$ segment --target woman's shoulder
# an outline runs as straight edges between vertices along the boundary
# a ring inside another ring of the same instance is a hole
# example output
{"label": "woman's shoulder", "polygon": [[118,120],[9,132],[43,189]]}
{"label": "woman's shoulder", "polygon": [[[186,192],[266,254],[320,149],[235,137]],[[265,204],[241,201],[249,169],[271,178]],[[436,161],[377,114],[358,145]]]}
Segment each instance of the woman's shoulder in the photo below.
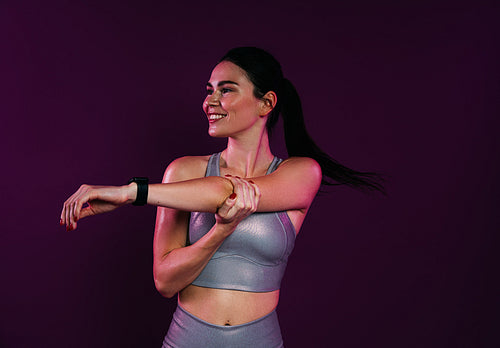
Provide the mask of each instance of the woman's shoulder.
{"label": "woman's shoulder", "polygon": [[321,182],[322,178],[322,171],[321,167],[318,162],[314,159],[307,157],[291,157],[284,160],[279,166],[276,171],[281,176],[285,178],[293,180],[298,179],[303,180],[304,176],[308,178],[307,182],[315,186],[319,186]]}
{"label": "woman's shoulder", "polygon": [[187,156],[181,157],[176,159],[170,163],[165,171],[163,182],[169,182],[182,181],[194,179],[204,177],[210,155],[204,156]]}
{"label": "woman's shoulder", "polygon": [[284,168],[297,170],[298,169],[310,171],[319,171],[320,174],[321,172],[321,168],[317,161],[311,158],[307,157],[290,157],[284,160],[283,160],[279,167]]}

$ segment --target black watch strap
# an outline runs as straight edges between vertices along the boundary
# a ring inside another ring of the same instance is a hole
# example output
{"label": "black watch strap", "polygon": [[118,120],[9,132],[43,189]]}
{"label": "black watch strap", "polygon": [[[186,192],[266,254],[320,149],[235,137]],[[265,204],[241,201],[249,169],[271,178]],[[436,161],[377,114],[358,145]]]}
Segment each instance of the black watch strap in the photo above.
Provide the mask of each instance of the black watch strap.
{"label": "black watch strap", "polygon": [[137,183],[137,194],[136,199],[132,204],[136,206],[142,206],[146,204],[147,203],[148,191],[148,187],[149,179],[145,177],[134,177],[128,181],[129,184],[133,182]]}

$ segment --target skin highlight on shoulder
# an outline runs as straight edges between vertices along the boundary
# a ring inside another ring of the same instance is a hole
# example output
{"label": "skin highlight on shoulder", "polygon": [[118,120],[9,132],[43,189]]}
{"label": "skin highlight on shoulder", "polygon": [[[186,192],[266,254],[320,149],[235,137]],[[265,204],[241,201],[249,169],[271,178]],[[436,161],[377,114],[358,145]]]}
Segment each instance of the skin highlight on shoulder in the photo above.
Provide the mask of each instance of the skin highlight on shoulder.
{"label": "skin highlight on shoulder", "polygon": [[313,176],[317,180],[321,181],[322,175],[321,168],[317,161],[311,158],[307,157],[290,157],[281,163],[277,170],[282,169],[288,169],[296,171],[298,170],[304,174],[311,179]]}
{"label": "skin highlight on shoulder", "polygon": [[176,159],[170,163],[165,171],[163,182],[171,182],[182,181],[200,178],[204,177],[208,161],[210,157],[209,155],[207,156],[187,156],[181,157]]}

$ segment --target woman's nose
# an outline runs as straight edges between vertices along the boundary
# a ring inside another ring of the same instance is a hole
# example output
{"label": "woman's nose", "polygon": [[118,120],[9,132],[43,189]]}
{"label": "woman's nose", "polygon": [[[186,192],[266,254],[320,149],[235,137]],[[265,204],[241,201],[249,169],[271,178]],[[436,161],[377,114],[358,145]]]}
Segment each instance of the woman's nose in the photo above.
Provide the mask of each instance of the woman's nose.
{"label": "woman's nose", "polygon": [[207,95],[206,103],[211,106],[214,106],[219,104],[219,97],[217,93],[215,92],[208,96]]}

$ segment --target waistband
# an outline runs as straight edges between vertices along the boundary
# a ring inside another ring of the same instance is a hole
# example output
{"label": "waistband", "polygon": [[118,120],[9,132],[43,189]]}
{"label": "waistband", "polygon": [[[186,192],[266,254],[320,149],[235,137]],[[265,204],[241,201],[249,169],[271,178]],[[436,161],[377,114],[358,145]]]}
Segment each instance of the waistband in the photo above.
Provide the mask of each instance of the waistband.
{"label": "waistband", "polygon": [[191,318],[204,325],[212,327],[216,329],[222,329],[222,330],[242,328],[242,327],[249,326],[256,324],[262,321],[267,320],[271,317],[276,315],[277,316],[276,312],[276,308],[268,314],[264,316],[249,322],[237,325],[219,325],[211,323],[208,322],[198,317],[187,311],[179,305],[178,304],[178,309]]}
{"label": "waistband", "polygon": [[163,342],[163,348],[172,347],[188,347],[192,348],[225,347],[283,347],[283,343],[276,310],[262,317],[247,323],[229,326],[213,324],[195,316],[178,305],[173,317],[169,330]]}

